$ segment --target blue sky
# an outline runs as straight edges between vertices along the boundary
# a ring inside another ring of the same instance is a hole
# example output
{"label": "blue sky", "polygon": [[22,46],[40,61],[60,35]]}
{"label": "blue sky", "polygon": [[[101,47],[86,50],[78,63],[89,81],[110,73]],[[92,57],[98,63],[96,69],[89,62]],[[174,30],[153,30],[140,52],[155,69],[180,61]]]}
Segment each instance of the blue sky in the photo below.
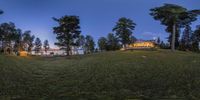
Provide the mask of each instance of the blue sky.
{"label": "blue sky", "polygon": [[[149,9],[154,7],[163,5],[163,3],[171,3],[180,5],[185,7],[189,9],[200,9],[200,0],[0,0],[0,7],[5,13],[0,16],[0,23],[5,22],[14,22],[18,28],[20,28],[25,31],[26,30],[31,30],[34,35],[42,40],[48,39],[52,46],[56,40],[55,37],[56,37],[53,33],[52,27],[57,25],[55,21],[52,20],[52,17],[56,17],[58,18],[64,15],[76,15],[80,17],[81,23],[81,30],[84,35],[88,34],[94,37],[95,41],[100,37],[105,36],[112,31],[112,29],[117,21],[121,17],[126,17],[131,19],[137,24],[136,28],[133,33],[134,36],[139,39],[153,39],[153,37],[161,37],[162,41],[169,35],[165,31],[165,26],[161,25],[159,21],[155,21],[149,14]],[[195,26],[200,24],[200,17],[197,21],[192,24],[193,29],[195,29]]]}

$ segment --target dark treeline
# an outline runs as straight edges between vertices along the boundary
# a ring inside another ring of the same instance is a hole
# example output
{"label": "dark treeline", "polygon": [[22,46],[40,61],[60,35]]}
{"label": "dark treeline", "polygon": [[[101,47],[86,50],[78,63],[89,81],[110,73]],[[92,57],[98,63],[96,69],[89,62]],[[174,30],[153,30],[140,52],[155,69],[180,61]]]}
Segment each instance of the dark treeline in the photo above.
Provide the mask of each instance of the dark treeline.
{"label": "dark treeline", "polygon": [[102,37],[98,40],[98,44],[99,50],[95,49],[95,42],[92,36],[88,35],[85,36],[81,35],[80,24],[80,20],[78,16],[70,16],[66,15],[60,18],[54,18],[52,19],[58,23],[58,25],[54,27],[53,26],[54,33],[56,36],[57,42],[54,44],[56,45],[62,49],[63,49],[66,51],[67,55],[71,55],[72,49],[74,50],[72,51],[76,51],[76,49],[81,48],[83,49],[85,55],[86,54],[96,52],[100,50],[100,51],[104,51],[119,50],[122,46],[126,49],[126,45],[133,42],[136,38],[132,36],[132,32],[135,28],[136,24],[130,19],[124,17],[120,18],[116,24],[113,29],[113,32],[115,32],[115,34],[111,33],[108,34],[107,38]]}
{"label": "dark treeline", "polygon": [[[185,51],[190,51],[199,52],[199,48],[200,36],[200,27],[198,26],[197,25],[195,30],[192,30],[190,25],[186,25],[184,28],[183,32],[181,32],[176,33],[179,35],[176,35],[176,39],[177,39],[175,44],[175,48],[178,50]],[[160,48],[165,49],[170,49],[170,43],[164,43],[162,40],[161,42],[157,42]],[[169,41],[170,41],[169,37],[168,40]],[[181,34],[181,33],[182,33],[182,37]]]}
{"label": "dark treeline", "polygon": [[[200,40],[199,33],[200,28],[199,27],[194,31],[192,31],[190,26],[193,22],[197,20],[197,16],[200,14],[200,10],[189,10],[181,6],[173,4],[164,4],[164,6],[158,7],[156,7],[152,9],[150,9],[150,15],[156,20],[160,20],[162,25],[166,25],[166,32],[170,33],[168,38],[168,43],[166,43],[162,41],[158,37],[157,43],[160,48],[165,49],[170,49],[170,47],[172,51],[175,51],[175,49],[180,50],[189,51],[187,50],[194,51],[199,51],[199,44]],[[102,51],[117,50],[122,47],[126,48],[126,45],[134,42],[137,39],[132,35],[132,31],[134,30],[136,24],[130,19],[124,18],[120,18],[113,30],[115,33],[115,35],[113,35],[113,39],[115,38],[116,41],[112,41],[112,43],[109,43],[110,40],[109,37],[101,37],[98,41],[99,49]],[[181,29],[185,29],[184,30],[181,37]]]}
{"label": "dark treeline", "polygon": [[64,49],[69,57],[72,53],[72,49],[74,49],[73,51],[77,51],[81,46],[82,50],[83,48],[84,54],[93,53],[95,50],[95,44],[94,40],[92,36],[88,35],[85,36],[81,35],[80,24],[80,20],[78,16],[70,16],[66,15],[60,18],[54,18],[52,19],[58,23],[58,26],[53,27],[54,34],[56,34],[57,43],[56,41],[55,45],[56,45],[62,49]]}
{"label": "dark treeline", "polygon": [[[96,46],[93,37],[89,35],[83,36],[80,29],[80,20],[78,16],[70,16],[66,15],[60,18],[53,18],[53,20],[57,22],[57,26],[53,27],[53,31],[56,36],[57,42],[54,44],[65,50],[67,55],[72,54],[72,50],[78,52],[78,49],[82,48],[85,54],[92,53],[96,51],[111,51],[118,50],[121,48],[126,48],[127,45],[136,41],[136,39],[133,35],[133,31],[137,25],[131,19],[123,17],[118,20],[112,30],[113,33],[108,33],[107,37],[103,37],[99,38],[97,43],[100,50],[95,49]],[[173,4],[164,4],[163,6],[150,9],[150,15],[156,20],[160,20],[161,24],[166,26],[166,32],[170,33],[168,39],[169,43],[165,43],[159,38],[157,41],[160,48],[169,49],[170,47],[173,52],[175,49],[187,51],[189,50],[194,51],[199,51],[200,33],[200,27],[198,27],[193,31],[191,27],[192,22],[196,21],[197,17],[200,13],[200,10],[189,10],[181,6]],[[20,51],[24,50],[28,52],[31,52],[34,46],[36,52],[40,52],[42,45],[42,41],[37,37],[34,44],[35,35],[31,35],[31,31],[22,32],[21,29],[16,28],[15,24],[10,22],[11,23],[2,23],[0,26],[0,48],[1,52],[8,53],[12,53],[12,52],[16,53]],[[43,49],[44,47],[46,53],[49,48],[49,43],[45,39]],[[181,29],[185,29],[184,30],[181,37]],[[0,15],[4,13],[0,10]]]}
{"label": "dark treeline", "polygon": [[[41,50],[41,47],[42,43],[38,44],[37,44],[39,39],[39,41],[41,41],[38,37],[35,42],[34,44],[34,41],[35,37],[36,36],[32,35],[31,31],[27,30],[29,31],[23,31],[19,28],[17,28],[13,22],[4,22],[6,23],[1,23],[0,26],[0,53],[9,54],[13,54],[18,55],[20,51],[27,51],[30,55],[32,51],[32,50],[39,51]],[[3,11],[0,10],[0,14],[3,14]]]}
{"label": "dark treeline", "polygon": [[22,32],[22,30],[18,28],[16,28],[15,24],[11,22],[7,23],[4,23],[0,24],[0,48],[2,53],[6,53],[9,54],[13,53],[18,54],[16,53],[23,50],[23,51],[25,50],[29,52],[33,47],[33,43],[32,43],[35,37],[34,35],[31,35],[31,31],[26,31]]}
{"label": "dark treeline", "polygon": [[120,18],[116,24],[113,29],[113,32],[115,32],[115,34],[111,33],[110,32],[106,38],[105,37],[101,37],[98,41],[98,43],[100,51],[111,51],[118,50],[123,47],[124,48],[126,48],[126,45],[132,43],[136,41],[136,39],[133,35],[133,30],[134,30],[136,25],[133,21],[133,20],[132,20],[124,17]]}

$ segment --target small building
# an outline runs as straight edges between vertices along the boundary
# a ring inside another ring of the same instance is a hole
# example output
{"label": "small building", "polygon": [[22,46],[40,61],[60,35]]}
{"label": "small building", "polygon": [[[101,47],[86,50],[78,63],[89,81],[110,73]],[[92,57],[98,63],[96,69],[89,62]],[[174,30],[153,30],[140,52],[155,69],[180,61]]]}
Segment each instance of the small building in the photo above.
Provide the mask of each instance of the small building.
{"label": "small building", "polygon": [[28,52],[24,51],[20,51],[19,54],[19,56],[23,57],[28,56]]}

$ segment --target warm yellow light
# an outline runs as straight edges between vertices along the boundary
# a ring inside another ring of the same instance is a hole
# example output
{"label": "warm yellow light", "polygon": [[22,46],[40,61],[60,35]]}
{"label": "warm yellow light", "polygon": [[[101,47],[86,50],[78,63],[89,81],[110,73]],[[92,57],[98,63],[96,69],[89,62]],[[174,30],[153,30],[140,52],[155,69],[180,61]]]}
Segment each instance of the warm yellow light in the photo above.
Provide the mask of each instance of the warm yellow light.
{"label": "warm yellow light", "polygon": [[136,43],[130,44],[129,47],[132,48],[139,48],[143,47],[147,48],[151,48],[155,47],[154,43],[152,42],[138,42]]}
{"label": "warm yellow light", "polygon": [[24,57],[28,55],[28,52],[24,51],[22,51],[18,54],[20,54],[20,56]]}

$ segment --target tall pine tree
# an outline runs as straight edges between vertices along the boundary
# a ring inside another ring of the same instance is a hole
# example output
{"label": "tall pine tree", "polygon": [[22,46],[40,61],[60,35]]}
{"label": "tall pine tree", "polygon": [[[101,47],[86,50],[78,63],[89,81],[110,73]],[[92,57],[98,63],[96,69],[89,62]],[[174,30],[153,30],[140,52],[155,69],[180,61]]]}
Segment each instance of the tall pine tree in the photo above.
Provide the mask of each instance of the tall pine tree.
{"label": "tall pine tree", "polygon": [[95,43],[93,37],[89,35],[86,35],[85,39],[85,43],[86,53],[93,53],[95,49]]}
{"label": "tall pine tree", "polygon": [[21,41],[23,41],[23,45],[24,49],[30,53],[31,53],[32,49],[34,45],[33,43],[35,38],[35,36],[33,35],[31,35],[31,31],[27,30],[29,31],[25,31],[22,36],[23,40]]}
{"label": "tall pine tree", "polygon": [[184,50],[189,50],[190,49],[191,39],[192,34],[192,30],[190,26],[191,25],[186,25],[184,30],[183,33],[181,41],[181,48]]}
{"label": "tall pine tree", "polygon": [[58,24],[58,26],[54,27],[53,26],[54,33],[58,36],[56,37],[58,41],[58,42],[54,44],[58,46],[62,49],[65,49],[67,53],[68,57],[70,55],[71,47],[73,46],[77,46],[77,41],[80,35],[80,27],[79,23],[80,25],[79,17],[77,16],[66,16],[68,15],[64,16],[58,19],[57,18],[53,18]]}
{"label": "tall pine tree", "polygon": [[39,53],[42,47],[42,44],[40,39],[38,38],[36,38],[35,43],[35,52],[38,53]]}
{"label": "tall pine tree", "polygon": [[200,27],[197,27],[197,28],[192,35],[191,39],[193,40],[191,40],[192,44],[192,48],[191,46],[192,51],[199,51],[200,37]]}
{"label": "tall pine tree", "polygon": [[168,26],[167,27],[166,31],[171,33],[169,37],[171,48],[172,51],[175,51],[175,46],[176,48],[175,44],[178,39],[176,39],[179,35],[179,31],[182,26],[189,24],[192,22],[197,20],[197,16],[199,15],[200,10],[189,10],[181,6],[173,4],[164,4],[164,5],[160,7],[156,7],[150,10],[151,11],[150,15],[153,16],[154,19],[157,20],[161,21],[161,24],[166,25],[164,26]]}
{"label": "tall pine tree", "polygon": [[118,38],[119,38],[119,40],[123,45],[124,49],[125,48],[127,47],[125,46],[131,42],[131,37],[133,33],[132,31],[134,30],[136,25],[133,21],[133,20],[123,17],[121,18],[120,18],[114,27],[113,30]]}
{"label": "tall pine tree", "polygon": [[101,51],[105,51],[107,47],[107,39],[104,37],[102,37],[98,39],[98,44],[100,52]]}
{"label": "tall pine tree", "polygon": [[50,49],[50,46],[48,40],[45,40],[43,46],[46,53],[48,52],[46,51]]}
{"label": "tall pine tree", "polygon": [[120,49],[120,45],[118,40],[116,36],[114,34],[110,33],[109,33],[107,37],[107,50],[112,50],[110,51],[119,50]]}

